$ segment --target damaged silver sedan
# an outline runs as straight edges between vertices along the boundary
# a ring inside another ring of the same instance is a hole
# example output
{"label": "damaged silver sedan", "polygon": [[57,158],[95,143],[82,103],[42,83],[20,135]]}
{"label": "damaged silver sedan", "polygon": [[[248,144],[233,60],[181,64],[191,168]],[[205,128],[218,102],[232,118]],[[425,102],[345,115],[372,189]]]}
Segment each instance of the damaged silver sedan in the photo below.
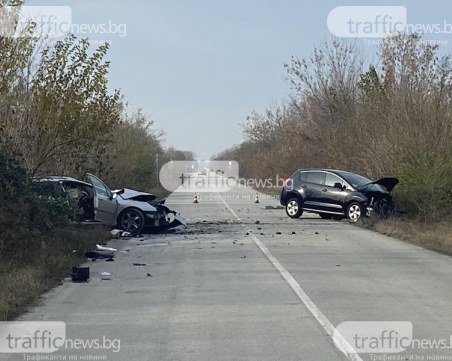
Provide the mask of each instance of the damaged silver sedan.
{"label": "damaged silver sedan", "polygon": [[180,226],[185,226],[186,222],[179,212],[168,208],[164,205],[165,201],[156,202],[156,195],[137,191],[125,188],[116,190],[112,190],[101,180],[93,174],[87,174],[88,183],[69,177],[48,177],[37,179],[34,181],[45,182],[50,182],[59,185],[67,196],[76,202],[82,211],[82,220],[91,221],[98,221],[106,224],[111,225],[134,234],[139,234],[143,232],[149,232],[154,233],[163,231]]}

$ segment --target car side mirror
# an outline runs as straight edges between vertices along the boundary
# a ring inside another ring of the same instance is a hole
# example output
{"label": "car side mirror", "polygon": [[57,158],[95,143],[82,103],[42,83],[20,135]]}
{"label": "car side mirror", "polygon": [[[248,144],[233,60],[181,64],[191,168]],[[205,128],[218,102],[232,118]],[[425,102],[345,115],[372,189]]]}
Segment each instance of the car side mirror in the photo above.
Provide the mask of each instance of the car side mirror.
{"label": "car side mirror", "polygon": [[339,190],[344,190],[345,186],[344,188],[343,185],[340,183],[334,183],[334,188],[341,189]]}

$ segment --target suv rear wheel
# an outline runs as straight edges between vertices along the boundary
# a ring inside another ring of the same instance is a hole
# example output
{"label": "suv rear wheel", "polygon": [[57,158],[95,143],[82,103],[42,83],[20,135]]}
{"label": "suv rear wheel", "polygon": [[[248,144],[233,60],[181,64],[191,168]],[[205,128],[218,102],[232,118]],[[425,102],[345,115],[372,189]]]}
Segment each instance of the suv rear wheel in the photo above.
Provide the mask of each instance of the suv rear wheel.
{"label": "suv rear wheel", "polygon": [[303,212],[302,205],[301,201],[297,198],[291,198],[286,204],[286,214],[291,218],[300,218]]}

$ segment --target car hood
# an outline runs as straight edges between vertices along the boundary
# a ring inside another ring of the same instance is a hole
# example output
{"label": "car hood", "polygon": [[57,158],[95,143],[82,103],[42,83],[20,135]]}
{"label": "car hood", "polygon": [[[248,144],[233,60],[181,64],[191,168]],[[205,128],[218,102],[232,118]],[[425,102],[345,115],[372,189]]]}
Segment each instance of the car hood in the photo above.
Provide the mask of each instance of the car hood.
{"label": "car hood", "polygon": [[128,200],[132,200],[144,202],[149,202],[155,200],[157,196],[153,194],[142,192],[141,192],[126,188],[121,188],[123,189],[112,191],[117,194],[122,198]]}
{"label": "car hood", "polygon": [[394,187],[399,183],[399,180],[397,178],[389,177],[385,177],[370,183],[368,184],[376,184],[382,186],[389,192],[391,192]]}

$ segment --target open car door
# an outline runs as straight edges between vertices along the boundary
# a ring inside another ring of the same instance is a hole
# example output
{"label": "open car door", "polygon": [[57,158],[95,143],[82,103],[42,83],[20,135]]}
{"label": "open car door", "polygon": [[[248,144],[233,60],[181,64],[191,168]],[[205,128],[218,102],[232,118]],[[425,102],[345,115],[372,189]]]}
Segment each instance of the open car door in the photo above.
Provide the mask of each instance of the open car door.
{"label": "open car door", "polygon": [[93,186],[94,200],[94,208],[95,220],[108,224],[112,225],[116,224],[116,215],[118,206],[116,196],[100,179],[93,175],[88,173],[86,176],[88,180]]}

